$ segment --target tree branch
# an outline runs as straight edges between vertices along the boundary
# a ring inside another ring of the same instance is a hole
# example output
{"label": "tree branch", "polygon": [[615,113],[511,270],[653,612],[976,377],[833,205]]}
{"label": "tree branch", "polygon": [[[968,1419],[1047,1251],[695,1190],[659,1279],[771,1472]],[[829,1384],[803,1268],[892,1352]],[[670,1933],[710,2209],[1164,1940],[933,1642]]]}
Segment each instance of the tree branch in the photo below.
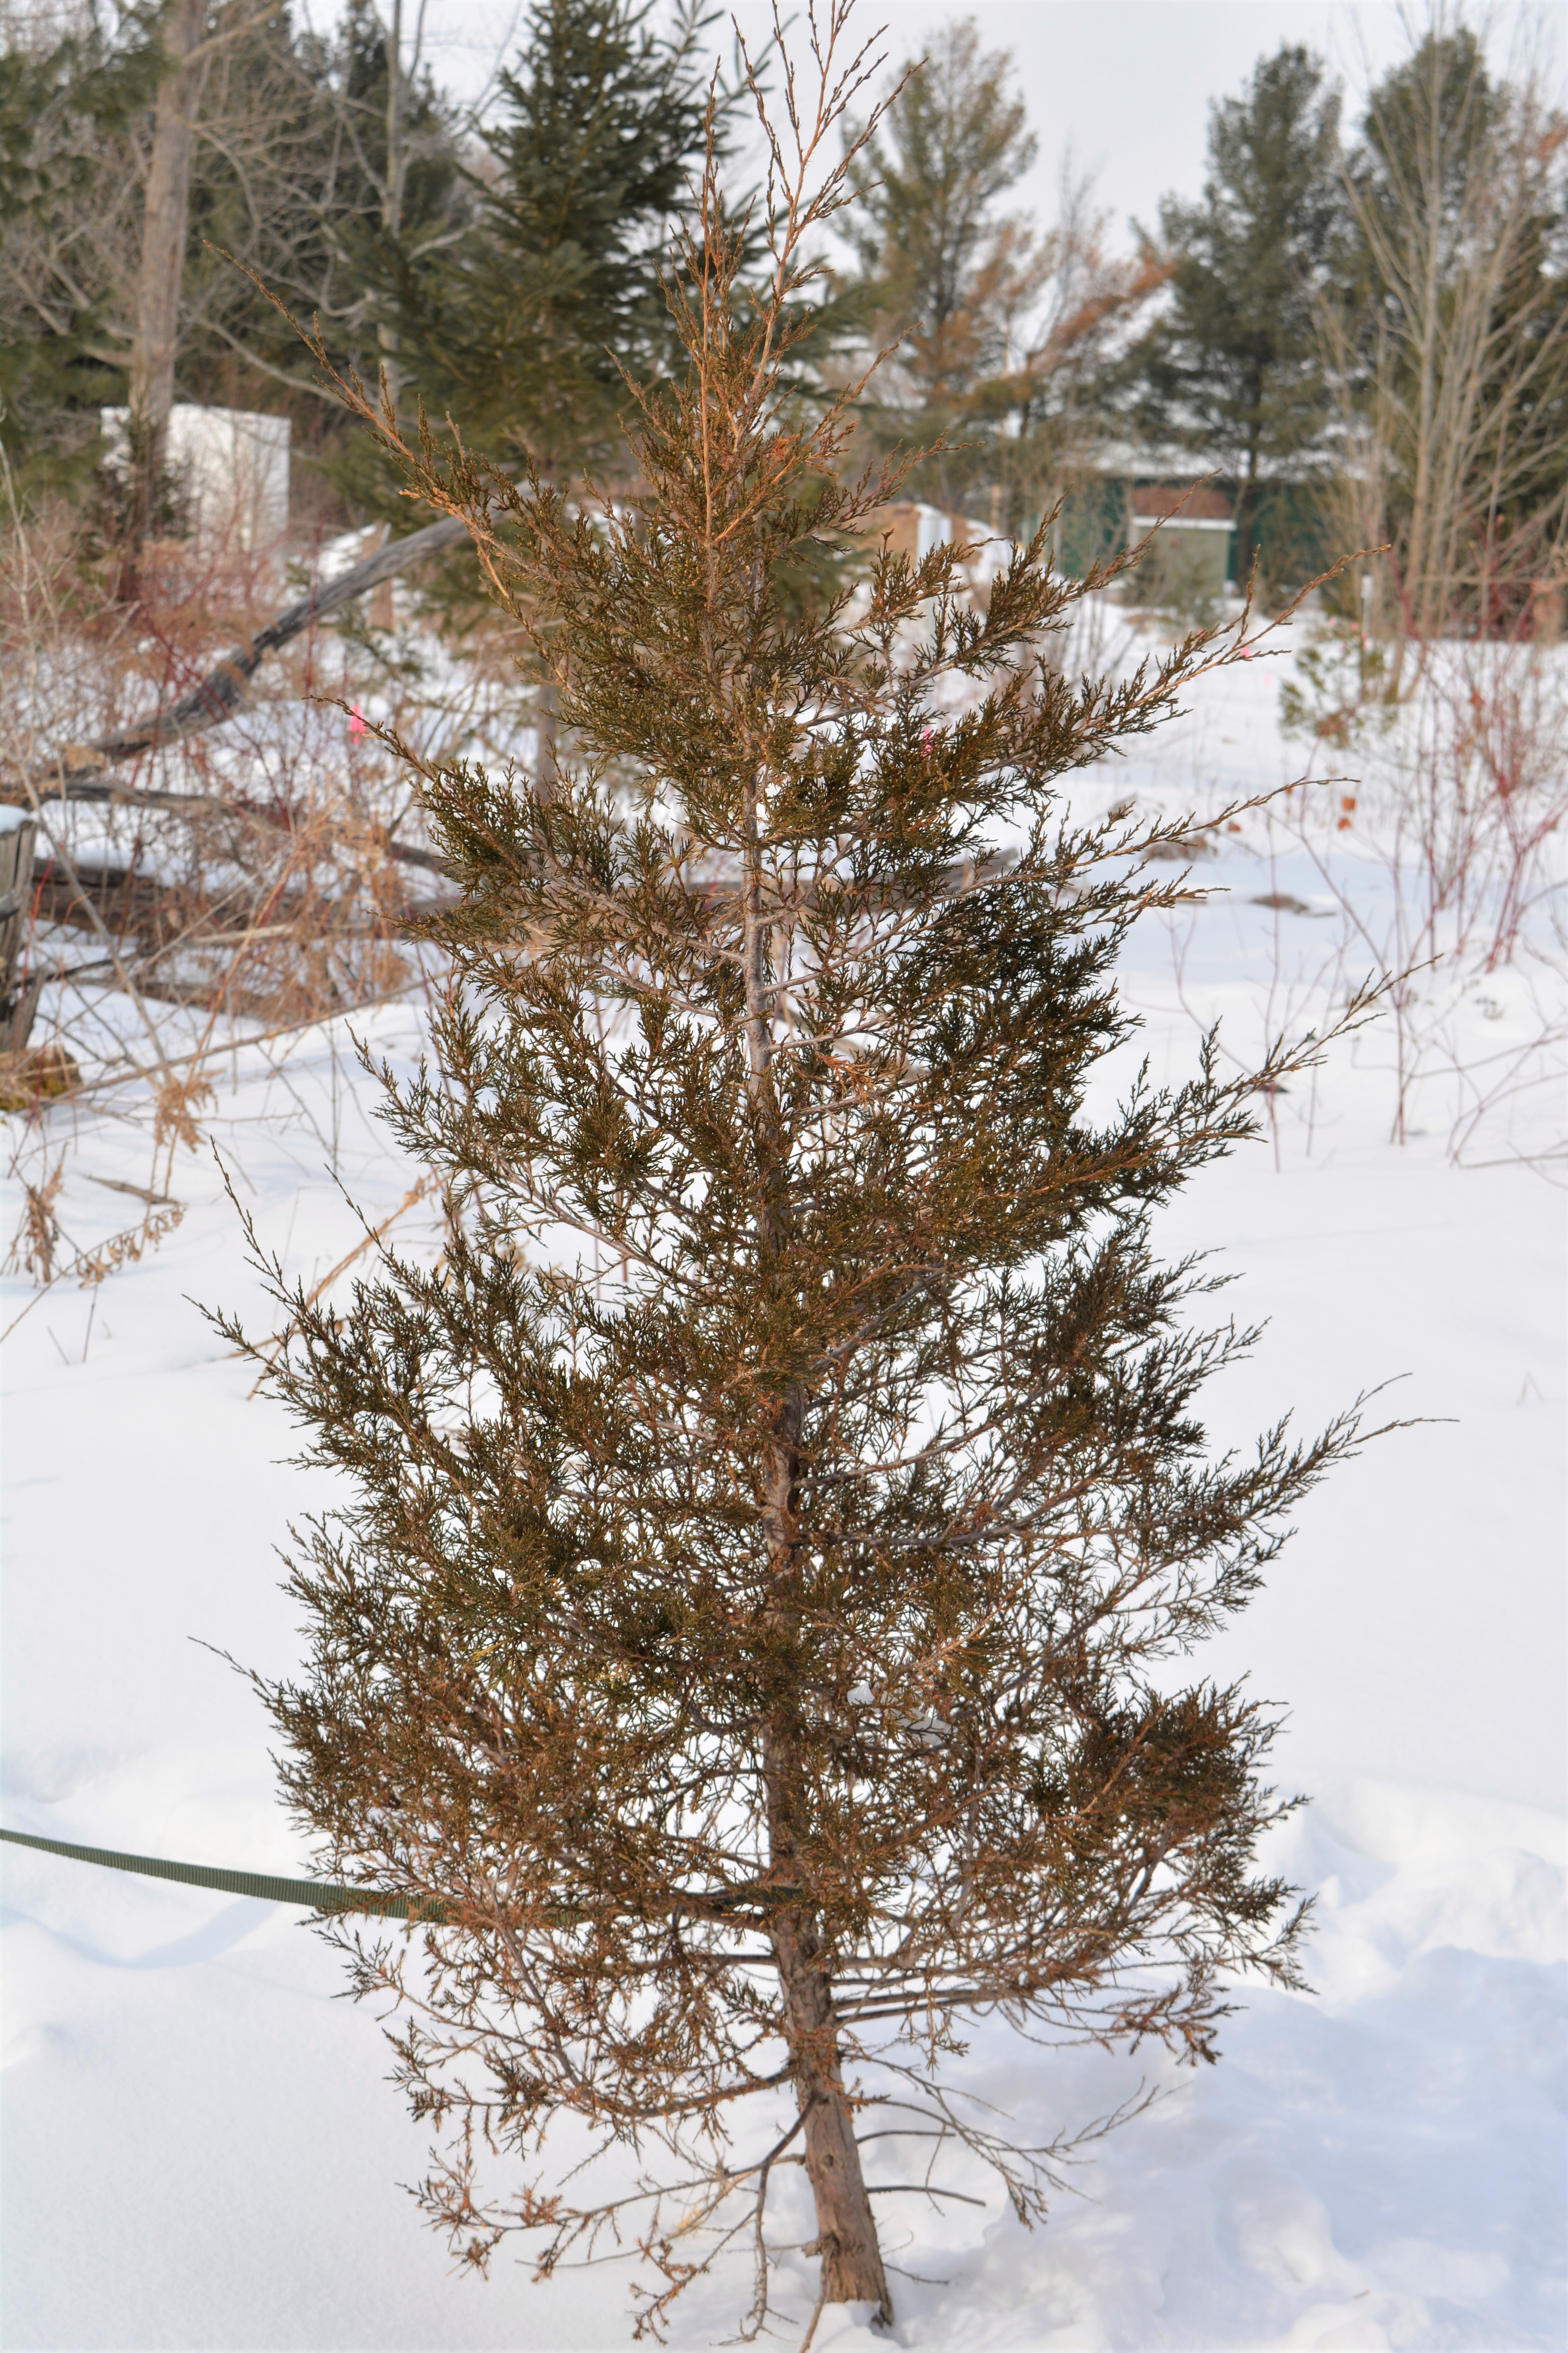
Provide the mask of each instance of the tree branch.
{"label": "tree branch", "polygon": [[0,786],[0,802],[25,804],[31,789],[58,798],[90,801],[118,799],[177,809],[187,797],[169,794],[143,795],[112,785],[110,768],[226,722],[242,706],[249,681],[264,659],[334,612],[405,569],[460,542],[467,534],[463,522],[447,517],[386,546],[332,580],[317,583],[256,635],[226,655],[198,684],[173,704],[89,745],[86,761],[64,758],[35,776]]}

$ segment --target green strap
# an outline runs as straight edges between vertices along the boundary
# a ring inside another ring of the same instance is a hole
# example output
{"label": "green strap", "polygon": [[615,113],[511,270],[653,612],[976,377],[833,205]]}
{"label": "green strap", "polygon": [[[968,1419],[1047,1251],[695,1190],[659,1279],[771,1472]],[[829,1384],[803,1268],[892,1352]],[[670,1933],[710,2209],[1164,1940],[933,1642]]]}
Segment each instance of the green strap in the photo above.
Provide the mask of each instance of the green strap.
{"label": "green strap", "polygon": [[0,1841],[110,1868],[269,1902],[301,1905],[323,1913],[359,1912],[417,1922],[445,1923],[450,1918],[449,1909],[437,1899],[403,1896],[386,1891],[360,1889],[336,1883],[281,1878],[97,1849],[0,1829]]}
{"label": "green strap", "polygon": [[[322,1913],[357,1912],[420,1923],[449,1926],[456,1915],[450,1906],[436,1897],[405,1896],[376,1889],[360,1889],[338,1883],[276,1877],[101,1850],[0,1829],[0,1841],[101,1866],[269,1902],[297,1904]],[[732,1888],[672,1897],[668,1909],[697,1918],[734,1916],[738,1906],[752,1904],[763,1909],[797,1898],[802,1891],[794,1884],[748,1883]],[[578,1906],[561,1905],[547,1915],[554,1925],[575,1926],[591,1916]]]}

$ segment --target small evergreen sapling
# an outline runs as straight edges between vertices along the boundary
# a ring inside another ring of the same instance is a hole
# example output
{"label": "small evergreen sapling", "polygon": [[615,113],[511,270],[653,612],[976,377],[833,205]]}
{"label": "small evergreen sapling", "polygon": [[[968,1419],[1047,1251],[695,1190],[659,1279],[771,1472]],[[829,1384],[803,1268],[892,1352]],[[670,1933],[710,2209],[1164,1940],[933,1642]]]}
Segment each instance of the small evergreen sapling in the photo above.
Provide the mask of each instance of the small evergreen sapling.
{"label": "small evergreen sapling", "polygon": [[[439,925],[455,978],[434,1033],[440,1072],[385,1087],[395,1133],[445,1180],[457,1214],[438,1267],[382,1256],[342,1313],[286,1293],[296,1339],[275,1381],[346,1499],[302,1536],[291,1579],[312,1641],[304,1679],[267,1686],[289,1798],[334,1874],[438,1898],[447,1920],[404,1942],[347,1938],[356,1989],[405,2005],[398,2073],[441,2145],[421,2196],[476,2264],[511,2232],[531,2235],[542,2270],[626,2232],[659,2275],[642,2327],[737,2233],[758,2255],[757,2328],[767,2308],[769,2184],[803,2160],[815,2202],[821,2299],[892,2308],[873,2211],[863,2120],[966,2145],[994,2164],[1023,2220],[1043,2215],[1054,2157],[973,2126],[946,2084],[971,2018],[999,2014],[1046,2041],[1150,2038],[1207,2059],[1235,1971],[1294,1982],[1300,1910],[1251,1855],[1279,1807],[1258,1778],[1272,1725],[1237,1688],[1176,1687],[1168,1664],[1245,1603],[1279,1545],[1281,1517],[1356,1433],[1348,1420],[1303,1447],[1271,1430],[1247,1461],[1208,1460],[1194,1393],[1247,1339],[1185,1320],[1203,1277],[1153,1257],[1150,1217],[1195,1171],[1252,1132],[1252,1095],[1202,1066],[1174,1092],[1134,1075],[1118,1109],[1089,1111],[1096,1068],[1136,1029],[1112,977],[1130,924],[1179,894],[1139,862],[1173,834],[1073,818],[1058,780],[1152,726],[1237,640],[1200,634],[1129,680],[1068,682],[1040,655],[1090,585],[1059,578],[1039,535],[971,610],[951,551],[876,560],[868,583],[801,604],[894,482],[840,479],[853,393],[808,412],[790,355],[808,329],[813,242],[849,191],[835,124],[868,79],[830,0],[812,104],[786,74],[787,142],[773,135],[768,273],[751,281],[710,163],[670,292],[685,371],[631,403],[635,499],[611,505],[402,441],[393,414],[347,385],[421,498],[468,521],[500,603],[530,630],[558,686],[572,757],[540,780],[426,765],[423,790],[463,901]],[[598,2196],[582,2162],[621,2147],[637,2158]],[[529,2177],[509,2195],[485,2187],[496,2154]]]}

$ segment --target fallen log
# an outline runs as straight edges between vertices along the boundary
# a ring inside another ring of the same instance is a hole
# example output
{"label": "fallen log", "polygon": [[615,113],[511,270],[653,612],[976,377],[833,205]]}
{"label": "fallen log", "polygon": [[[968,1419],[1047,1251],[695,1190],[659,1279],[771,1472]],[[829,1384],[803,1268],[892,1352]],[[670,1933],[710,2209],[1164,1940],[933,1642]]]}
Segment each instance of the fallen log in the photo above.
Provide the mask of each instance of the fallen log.
{"label": "fallen log", "polygon": [[253,637],[232,650],[195,687],[173,704],[57,761],[35,776],[0,783],[0,801],[20,806],[37,797],[88,800],[124,799],[134,804],[177,810],[205,804],[205,797],[137,792],[112,784],[112,767],[224,723],[242,705],[249,681],[264,659],[334,612],[404,570],[458,543],[467,533],[461,520],[446,518],[384,547],[331,580],[316,583]]}
{"label": "fallen log", "polygon": [[[237,885],[205,904],[195,902],[188,886],[165,884],[118,863],[78,866],[73,881],[56,871],[52,859],[39,854],[33,862],[31,902],[36,918],[51,924],[94,929],[93,914],[120,939],[132,941],[139,955],[150,955],[172,945],[196,947],[235,944],[244,939],[289,936],[307,902],[302,892],[289,892],[271,902],[274,917],[261,929],[248,920],[244,885]],[[395,909],[345,922],[330,933],[332,939],[413,938],[424,918],[445,910],[450,901],[412,897]],[[238,923],[238,931],[220,926]]]}

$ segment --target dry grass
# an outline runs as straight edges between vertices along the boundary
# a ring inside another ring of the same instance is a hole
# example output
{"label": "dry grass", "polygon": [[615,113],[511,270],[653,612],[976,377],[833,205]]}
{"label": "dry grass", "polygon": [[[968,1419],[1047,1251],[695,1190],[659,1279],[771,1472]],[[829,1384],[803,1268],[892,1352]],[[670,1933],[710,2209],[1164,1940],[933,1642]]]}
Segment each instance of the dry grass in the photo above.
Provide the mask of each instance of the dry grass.
{"label": "dry grass", "polygon": [[73,1092],[80,1081],[80,1070],[70,1053],[59,1044],[45,1044],[21,1052],[0,1055],[0,1113],[32,1112],[44,1103]]}
{"label": "dry grass", "polygon": [[[218,1057],[241,1037],[284,1040],[314,1023],[402,995],[427,979],[431,958],[416,935],[418,916],[440,888],[395,740],[438,752],[458,739],[491,754],[515,734],[516,702],[493,664],[450,671],[435,640],[405,627],[391,638],[363,625],[303,639],[264,667],[240,710],[222,724],[113,768],[114,800],[66,802],[37,781],[100,740],[175,702],[300,591],[300,574],[276,555],[216,562],[191,546],[154,546],[141,570],[136,608],[114,606],[80,533],[64,512],[25,516],[14,504],[0,523],[0,656],[12,686],[12,729],[0,757],[0,797],[29,809],[38,828],[15,978],[42,987],[27,1050],[0,1056],[0,1109],[12,1114],[10,1167],[25,1205],[10,1264],[44,1283],[57,1280],[71,1253],[52,1232],[50,1179],[63,1113],[104,1101],[147,1127],[163,1187],[178,1151],[200,1148]],[[167,1219],[155,1217],[79,1258],[98,1281],[161,1240]]]}
{"label": "dry grass", "polygon": [[[1497,1148],[1515,1110],[1558,1093],[1568,1054],[1568,925],[1564,919],[1564,841],[1568,835],[1568,660],[1560,649],[1520,641],[1452,640],[1426,649],[1412,691],[1397,706],[1386,699],[1381,665],[1356,662],[1354,644],[1340,632],[1335,660],[1310,672],[1316,702],[1297,691],[1287,703],[1287,720],[1339,771],[1349,754],[1355,770],[1288,793],[1280,832],[1283,848],[1303,851],[1341,922],[1333,985],[1370,969],[1382,983],[1390,1051],[1390,1135],[1405,1140],[1415,1106],[1449,1102],[1449,1152],[1462,1163]],[[1548,1144],[1544,1157],[1558,1160],[1563,1145]]]}
{"label": "dry grass", "polygon": [[26,1272],[43,1287],[56,1280],[57,1256],[62,1238],[56,1207],[64,1180],[67,1154],[61,1151],[51,1167],[46,1165],[37,1184],[21,1177],[24,1204],[22,1217],[4,1265],[5,1270]]}

